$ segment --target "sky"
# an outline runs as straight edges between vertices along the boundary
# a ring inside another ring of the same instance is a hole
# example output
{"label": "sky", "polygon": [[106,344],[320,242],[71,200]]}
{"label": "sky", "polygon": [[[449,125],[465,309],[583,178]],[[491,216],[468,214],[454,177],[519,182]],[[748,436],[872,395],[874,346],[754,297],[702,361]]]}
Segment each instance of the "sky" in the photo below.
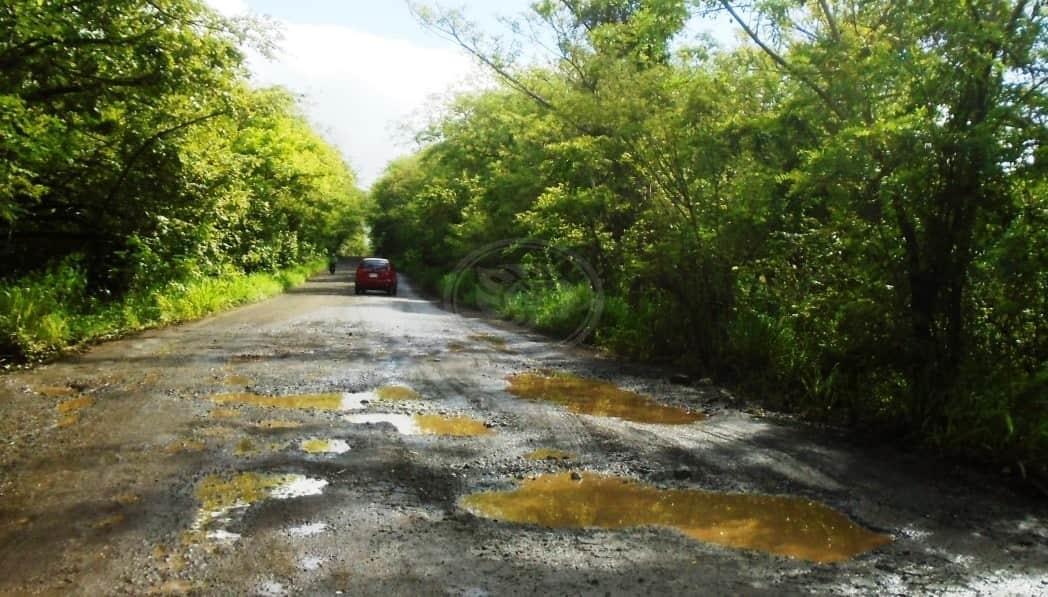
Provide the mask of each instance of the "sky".
{"label": "sky", "polygon": [[[276,55],[269,60],[249,50],[248,64],[255,85],[282,85],[301,95],[303,108],[315,127],[342,152],[365,189],[380,176],[390,160],[415,150],[410,132],[442,103],[442,98],[454,91],[482,86],[486,72],[455,45],[424,29],[411,14],[405,0],[205,0],[224,16],[265,15],[276,21],[283,34]],[[526,11],[533,0],[458,0],[451,5],[462,8],[467,16],[488,32],[501,29],[499,17],[514,17]]]}

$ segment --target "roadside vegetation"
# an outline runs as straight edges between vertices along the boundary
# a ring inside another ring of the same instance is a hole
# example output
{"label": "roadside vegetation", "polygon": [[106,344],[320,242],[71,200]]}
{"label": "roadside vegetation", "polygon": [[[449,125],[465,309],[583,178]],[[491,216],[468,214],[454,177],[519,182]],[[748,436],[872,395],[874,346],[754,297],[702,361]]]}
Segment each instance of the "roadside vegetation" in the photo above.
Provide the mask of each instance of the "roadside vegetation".
{"label": "roadside vegetation", "polygon": [[241,47],[252,46],[266,52],[268,33],[260,23],[224,20],[197,0],[117,0],[69,3],[56,0],[13,0],[0,7],[0,238],[0,363],[35,359],[86,340],[148,326],[193,318],[276,293],[319,269],[317,258],[335,251],[359,252],[364,242],[364,196],[340,154],[311,128],[287,90],[250,86]]}
{"label": "roadside vegetation", "polygon": [[[607,312],[591,341],[626,356],[665,361],[729,382],[779,408],[980,460],[1006,464],[1019,475],[1044,477],[1048,451],[1048,108],[1044,4],[1019,0],[873,2],[765,0],[755,2],[656,0],[540,0],[518,29],[550,50],[549,64],[517,61],[511,40],[488,37],[455,12],[416,8],[423,23],[464,47],[498,75],[497,87],[457,96],[418,136],[422,150],[393,164],[373,188],[375,245],[433,291],[473,248],[511,237],[545,240],[583,256],[600,274],[607,297]],[[516,297],[505,314],[548,328],[579,300],[570,288],[548,295]],[[730,17],[739,31],[739,45],[721,48],[687,28],[706,13]]]}

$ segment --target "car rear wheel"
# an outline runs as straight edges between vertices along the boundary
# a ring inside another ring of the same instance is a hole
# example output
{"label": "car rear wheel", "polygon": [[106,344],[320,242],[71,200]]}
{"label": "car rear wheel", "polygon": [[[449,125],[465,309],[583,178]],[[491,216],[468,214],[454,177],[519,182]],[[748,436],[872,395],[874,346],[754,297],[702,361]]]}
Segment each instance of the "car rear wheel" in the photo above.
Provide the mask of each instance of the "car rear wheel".
{"label": "car rear wheel", "polygon": [[396,296],[397,294],[397,288],[398,287],[394,286],[390,289],[389,294],[392,296]]}

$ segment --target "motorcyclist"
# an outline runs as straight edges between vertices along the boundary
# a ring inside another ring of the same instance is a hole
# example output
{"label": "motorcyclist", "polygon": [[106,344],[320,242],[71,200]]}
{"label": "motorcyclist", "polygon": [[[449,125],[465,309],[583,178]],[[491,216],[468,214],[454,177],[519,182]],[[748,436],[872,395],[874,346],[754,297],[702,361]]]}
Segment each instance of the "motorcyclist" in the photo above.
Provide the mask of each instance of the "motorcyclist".
{"label": "motorcyclist", "polygon": [[328,269],[330,274],[332,275],[336,272],[337,258],[334,254],[330,254],[328,258]]}

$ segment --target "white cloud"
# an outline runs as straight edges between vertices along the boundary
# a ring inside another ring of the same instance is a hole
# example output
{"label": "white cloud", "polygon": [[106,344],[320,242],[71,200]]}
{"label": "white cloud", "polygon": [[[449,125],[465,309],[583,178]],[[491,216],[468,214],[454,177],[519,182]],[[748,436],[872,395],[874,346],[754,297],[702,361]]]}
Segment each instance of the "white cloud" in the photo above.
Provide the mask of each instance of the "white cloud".
{"label": "white cloud", "polygon": [[[396,131],[398,125],[427,110],[436,101],[434,96],[453,88],[476,87],[479,70],[467,56],[450,48],[423,47],[409,41],[381,36],[343,26],[281,22],[283,39],[279,43],[280,48],[271,61],[250,51],[249,66],[257,85],[282,85],[305,96],[303,104],[307,115],[323,135],[336,145],[357,172],[362,185],[370,185],[381,173],[390,160],[410,150]],[[209,4],[225,16],[244,15],[249,10],[245,0],[208,0]]]}

